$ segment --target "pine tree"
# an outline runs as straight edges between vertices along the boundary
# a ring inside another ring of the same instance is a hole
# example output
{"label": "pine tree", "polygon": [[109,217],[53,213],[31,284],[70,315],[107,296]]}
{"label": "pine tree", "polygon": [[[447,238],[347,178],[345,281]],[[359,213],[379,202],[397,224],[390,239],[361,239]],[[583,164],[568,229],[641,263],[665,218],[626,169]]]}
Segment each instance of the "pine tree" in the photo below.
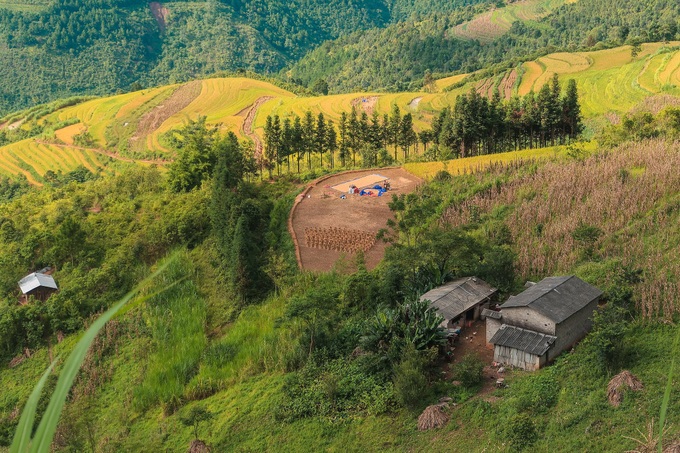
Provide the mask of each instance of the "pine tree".
{"label": "pine tree", "polygon": [[345,167],[349,149],[348,136],[348,125],[347,114],[344,112],[342,112],[339,125],[339,155],[341,162],[341,166]]}
{"label": "pine tree", "polygon": [[329,120],[327,126],[326,144],[326,148],[329,153],[330,159],[330,169],[334,168],[334,152],[338,149],[337,140],[337,135],[333,121]]}
{"label": "pine tree", "polygon": [[394,156],[395,162],[397,159],[397,148],[399,144],[399,140],[401,129],[401,115],[400,110],[397,104],[393,104],[388,126],[389,134],[389,142],[394,145]]}
{"label": "pine tree", "polygon": [[304,119],[302,125],[302,134],[301,147],[303,152],[307,154],[308,169],[311,170],[311,155],[314,149],[315,135],[315,121],[313,116],[311,112],[307,111]]}
{"label": "pine tree", "polygon": [[317,119],[317,123],[315,131],[314,140],[314,147],[318,152],[320,156],[320,163],[322,169],[323,167],[323,156],[326,150],[326,144],[327,134],[325,118],[323,113],[319,113]]}
{"label": "pine tree", "polygon": [[578,98],[577,86],[575,80],[570,79],[567,84],[566,92],[561,104],[562,106],[562,116],[566,131],[565,132],[568,136],[570,140],[574,140],[582,131],[583,127],[579,101]]}

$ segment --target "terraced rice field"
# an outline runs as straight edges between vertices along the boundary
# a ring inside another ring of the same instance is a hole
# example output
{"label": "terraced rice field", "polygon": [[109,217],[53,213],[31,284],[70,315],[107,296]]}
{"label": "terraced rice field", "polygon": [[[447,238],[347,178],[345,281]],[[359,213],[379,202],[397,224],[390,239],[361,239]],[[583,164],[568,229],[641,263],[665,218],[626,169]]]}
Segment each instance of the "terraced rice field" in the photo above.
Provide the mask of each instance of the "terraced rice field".
{"label": "terraced rice field", "polygon": [[24,174],[30,183],[40,185],[44,175],[48,170],[68,172],[81,165],[94,172],[105,168],[105,164],[108,159],[94,151],[59,145],[38,143],[33,138],[0,147],[0,174],[10,176]]}
{"label": "terraced rice field", "polygon": [[468,74],[460,74],[440,79],[439,79],[434,83],[439,91],[442,91],[450,86],[460,82],[468,76]]}
{"label": "terraced rice field", "polygon": [[573,77],[577,84],[581,98],[582,109],[585,116],[595,116],[610,112],[625,112],[648,97],[662,92],[680,95],[680,50],[677,42],[666,44],[658,43],[644,44],[639,55],[632,59],[630,46],[591,52],[567,53],[558,53],[548,55],[522,65],[523,73],[517,92],[523,96],[532,90],[537,91],[557,73],[563,82]]}
{"label": "terraced rice field", "polygon": [[454,35],[465,39],[478,40],[481,42],[489,42],[507,32],[514,21],[530,22],[547,16],[550,12],[568,2],[564,0],[521,0],[500,8],[494,9],[479,15],[472,20],[456,26],[453,30]]}
{"label": "terraced rice field", "polygon": [[55,131],[55,137],[60,141],[68,145],[74,145],[74,136],[82,133],[87,129],[82,123],[77,123]]}
{"label": "terraced rice field", "polygon": [[[501,163],[506,164],[514,161],[523,160],[533,160],[549,158],[554,158],[565,154],[566,150],[565,146],[550,147],[509,152],[464,158],[440,162],[408,163],[404,165],[404,169],[413,174],[423,179],[430,179],[435,176],[438,172],[444,170],[453,175],[473,173],[478,171],[482,171],[492,165]],[[585,148],[591,150],[595,147],[595,143],[588,143]]]}
{"label": "terraced rice field", "polygon": [[[222,130],[230,130],[242,136],[242,126],[250,107],[259,99],[267,98],[256,111],[253,126],[254,133],[261,137],[267,115],[277,114],[283,117],[293,114],[303,117],[308,110],[316,116],[321,112],[337,124],[343,111],[348,113],[354,104],[359,111],[376,112],[381,116],[390,113],[394,104],[413,115],[416,131],[428,128],[435,114],[443,108],[454,104],[457,96],[474,88],[489,96],[497,86],[507,98],[514,93],[524,95],[531,90],[536,91],[556,73],[564,84],[570,77],[577,81],[583,113],[586,118],[594,118],[611,112],[620,114],[636,106],[651,102],[668,104],[667,100],[680,98],[680,48],[677,42],[665,45],[660,43],[644,44],[641,53],[633,60],[629,46],[592,52],[550,54],[488,79],[471,81],[451,91],[442,90],[465,79],[468,75],[457,75],[436,81],[440,92],[370,93],[354,93],[326,96],[300,97],[265,82],[242,78],[211,79],[144,90],[106,98],[95,99],[51,113],[38,121],[54,123],[76,118],[81,122],[55,131],[55,137],[63,145],[38,145],[36,141],[26,140],[0,149],[0,174],[24,174],[33,182],[38,183],[47,169],[68,171],[84,160],[93,168],[100,168],[108,159],[99,160],[102,154],[129,161],[125,156],[117,155],[112,143],[139,143],[141,152],[156,153],[165,151],[159,140],[164,133],[202,115],[206,115],[208,123],[221,125]],[[96,141],[96,149],[86,150],[73,146],[73,137],[86,129]],[[467,171],[490,160],[486,155],[479,162],[462,160],[450,164],[454,171]],[[497,155],[492,159],[502,159],[504,155]],[[529,151],[533,157],[537,151]]]}

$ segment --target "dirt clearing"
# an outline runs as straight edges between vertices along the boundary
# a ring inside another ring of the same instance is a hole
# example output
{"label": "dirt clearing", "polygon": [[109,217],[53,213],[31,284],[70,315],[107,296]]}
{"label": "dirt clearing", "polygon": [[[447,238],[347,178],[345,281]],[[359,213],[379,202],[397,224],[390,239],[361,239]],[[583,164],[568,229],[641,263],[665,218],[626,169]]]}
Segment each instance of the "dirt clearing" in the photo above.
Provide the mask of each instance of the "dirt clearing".
{"label": "dirt clearing", "polygon": [[359,189],[367,188],[368,187],[372,187],[377,184],[380,184],[389,179],[388,177],[383,175],[377,174],[373,174],[361,177],[349,180],[337,185],[331,187],[340,192],[344,193],[348,193],[350,186],[353,186]]}
{"label": "dirt clearing", "polygon": [[131,145],[146,137],[155,131],[170,117],[185,108],[200,95],[202,85],[201,81],[194,81],[183,85],[176,90],[168,99],[144,115],[140,120],[135,133],[130,140]]}
{"label": "dirt clearing", "polygon": [[352,195],[335,190],[333,187],[376,174],[376,170],[355,171],[338,174],[316,182],[302,193],[291,213],[290,226],[297,248],[299,264],[304,270],[319,271],[330,271],[338,260],[345,258],[350,263],[357,250],[364,250],[366,264],[369,269],[375,267],[383,257],[386,245],[381,241],[374,240],[378,231],[386,226],[387,220],[393,216],[388,206],[393,194],[403,194],[412,192],[422,182],[419,178],[400,168],[379,169],[379,177],[388,179],[391,185],[391,190],[381,197]]}
{"label": "dirt clearing", "polygon": [[355,107],[363,109],[369,116],[373,114],[378,100],[378,96],[372,96],[368,97],[362,97],[352,100],[351,105]]}

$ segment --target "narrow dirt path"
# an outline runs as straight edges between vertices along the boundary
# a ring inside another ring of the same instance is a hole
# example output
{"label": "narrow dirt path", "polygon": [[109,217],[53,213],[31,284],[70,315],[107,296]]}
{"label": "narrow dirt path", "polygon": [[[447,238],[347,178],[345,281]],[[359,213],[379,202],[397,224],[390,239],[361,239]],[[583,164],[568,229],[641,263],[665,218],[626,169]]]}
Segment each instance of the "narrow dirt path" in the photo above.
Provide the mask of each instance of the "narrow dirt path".
{"label": "narrow dirt path", "polygon": [[242,133],[253,140],[255,147],[254,154],[257,159],[263,152],[263,144],[260,138],[253,130],[253,125],[257,111],[261,105],[273,98],[272,96],[264,96],[259,98],[250,106],[238,113],[240,114],[247,110],[246,116],[241,128]]}

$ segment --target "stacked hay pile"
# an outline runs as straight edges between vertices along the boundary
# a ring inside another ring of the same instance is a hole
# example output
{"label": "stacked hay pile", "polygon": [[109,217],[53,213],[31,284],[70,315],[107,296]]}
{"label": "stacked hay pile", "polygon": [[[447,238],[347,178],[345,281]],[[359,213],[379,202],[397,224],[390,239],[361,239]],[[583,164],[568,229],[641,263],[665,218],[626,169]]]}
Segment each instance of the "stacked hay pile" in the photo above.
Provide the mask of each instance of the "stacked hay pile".
{"label": "stacked hay pile", "polygon": [[447,411],[451,398],[442,398],[438,404],[428,406],[418,418],[418,430],[423,431],[442,427],[449,421],[450,417],[448,411]]}
{"label": "stacked hay pile", "polygon": [[643,384],[639,379],[627,370],[624,370],[613,378],[609,383],[607,389],[607,396],[609,401],[612,406],[617,407],[620,405],[623,399],[623,392],[625,388],[637,391],[643,389]]}
{"label": "stacked hay pile", "polygon": [[211,449],[202,441],[198,439],[194,439],[191,443],[187,452],[188,453],[210,453]]}

